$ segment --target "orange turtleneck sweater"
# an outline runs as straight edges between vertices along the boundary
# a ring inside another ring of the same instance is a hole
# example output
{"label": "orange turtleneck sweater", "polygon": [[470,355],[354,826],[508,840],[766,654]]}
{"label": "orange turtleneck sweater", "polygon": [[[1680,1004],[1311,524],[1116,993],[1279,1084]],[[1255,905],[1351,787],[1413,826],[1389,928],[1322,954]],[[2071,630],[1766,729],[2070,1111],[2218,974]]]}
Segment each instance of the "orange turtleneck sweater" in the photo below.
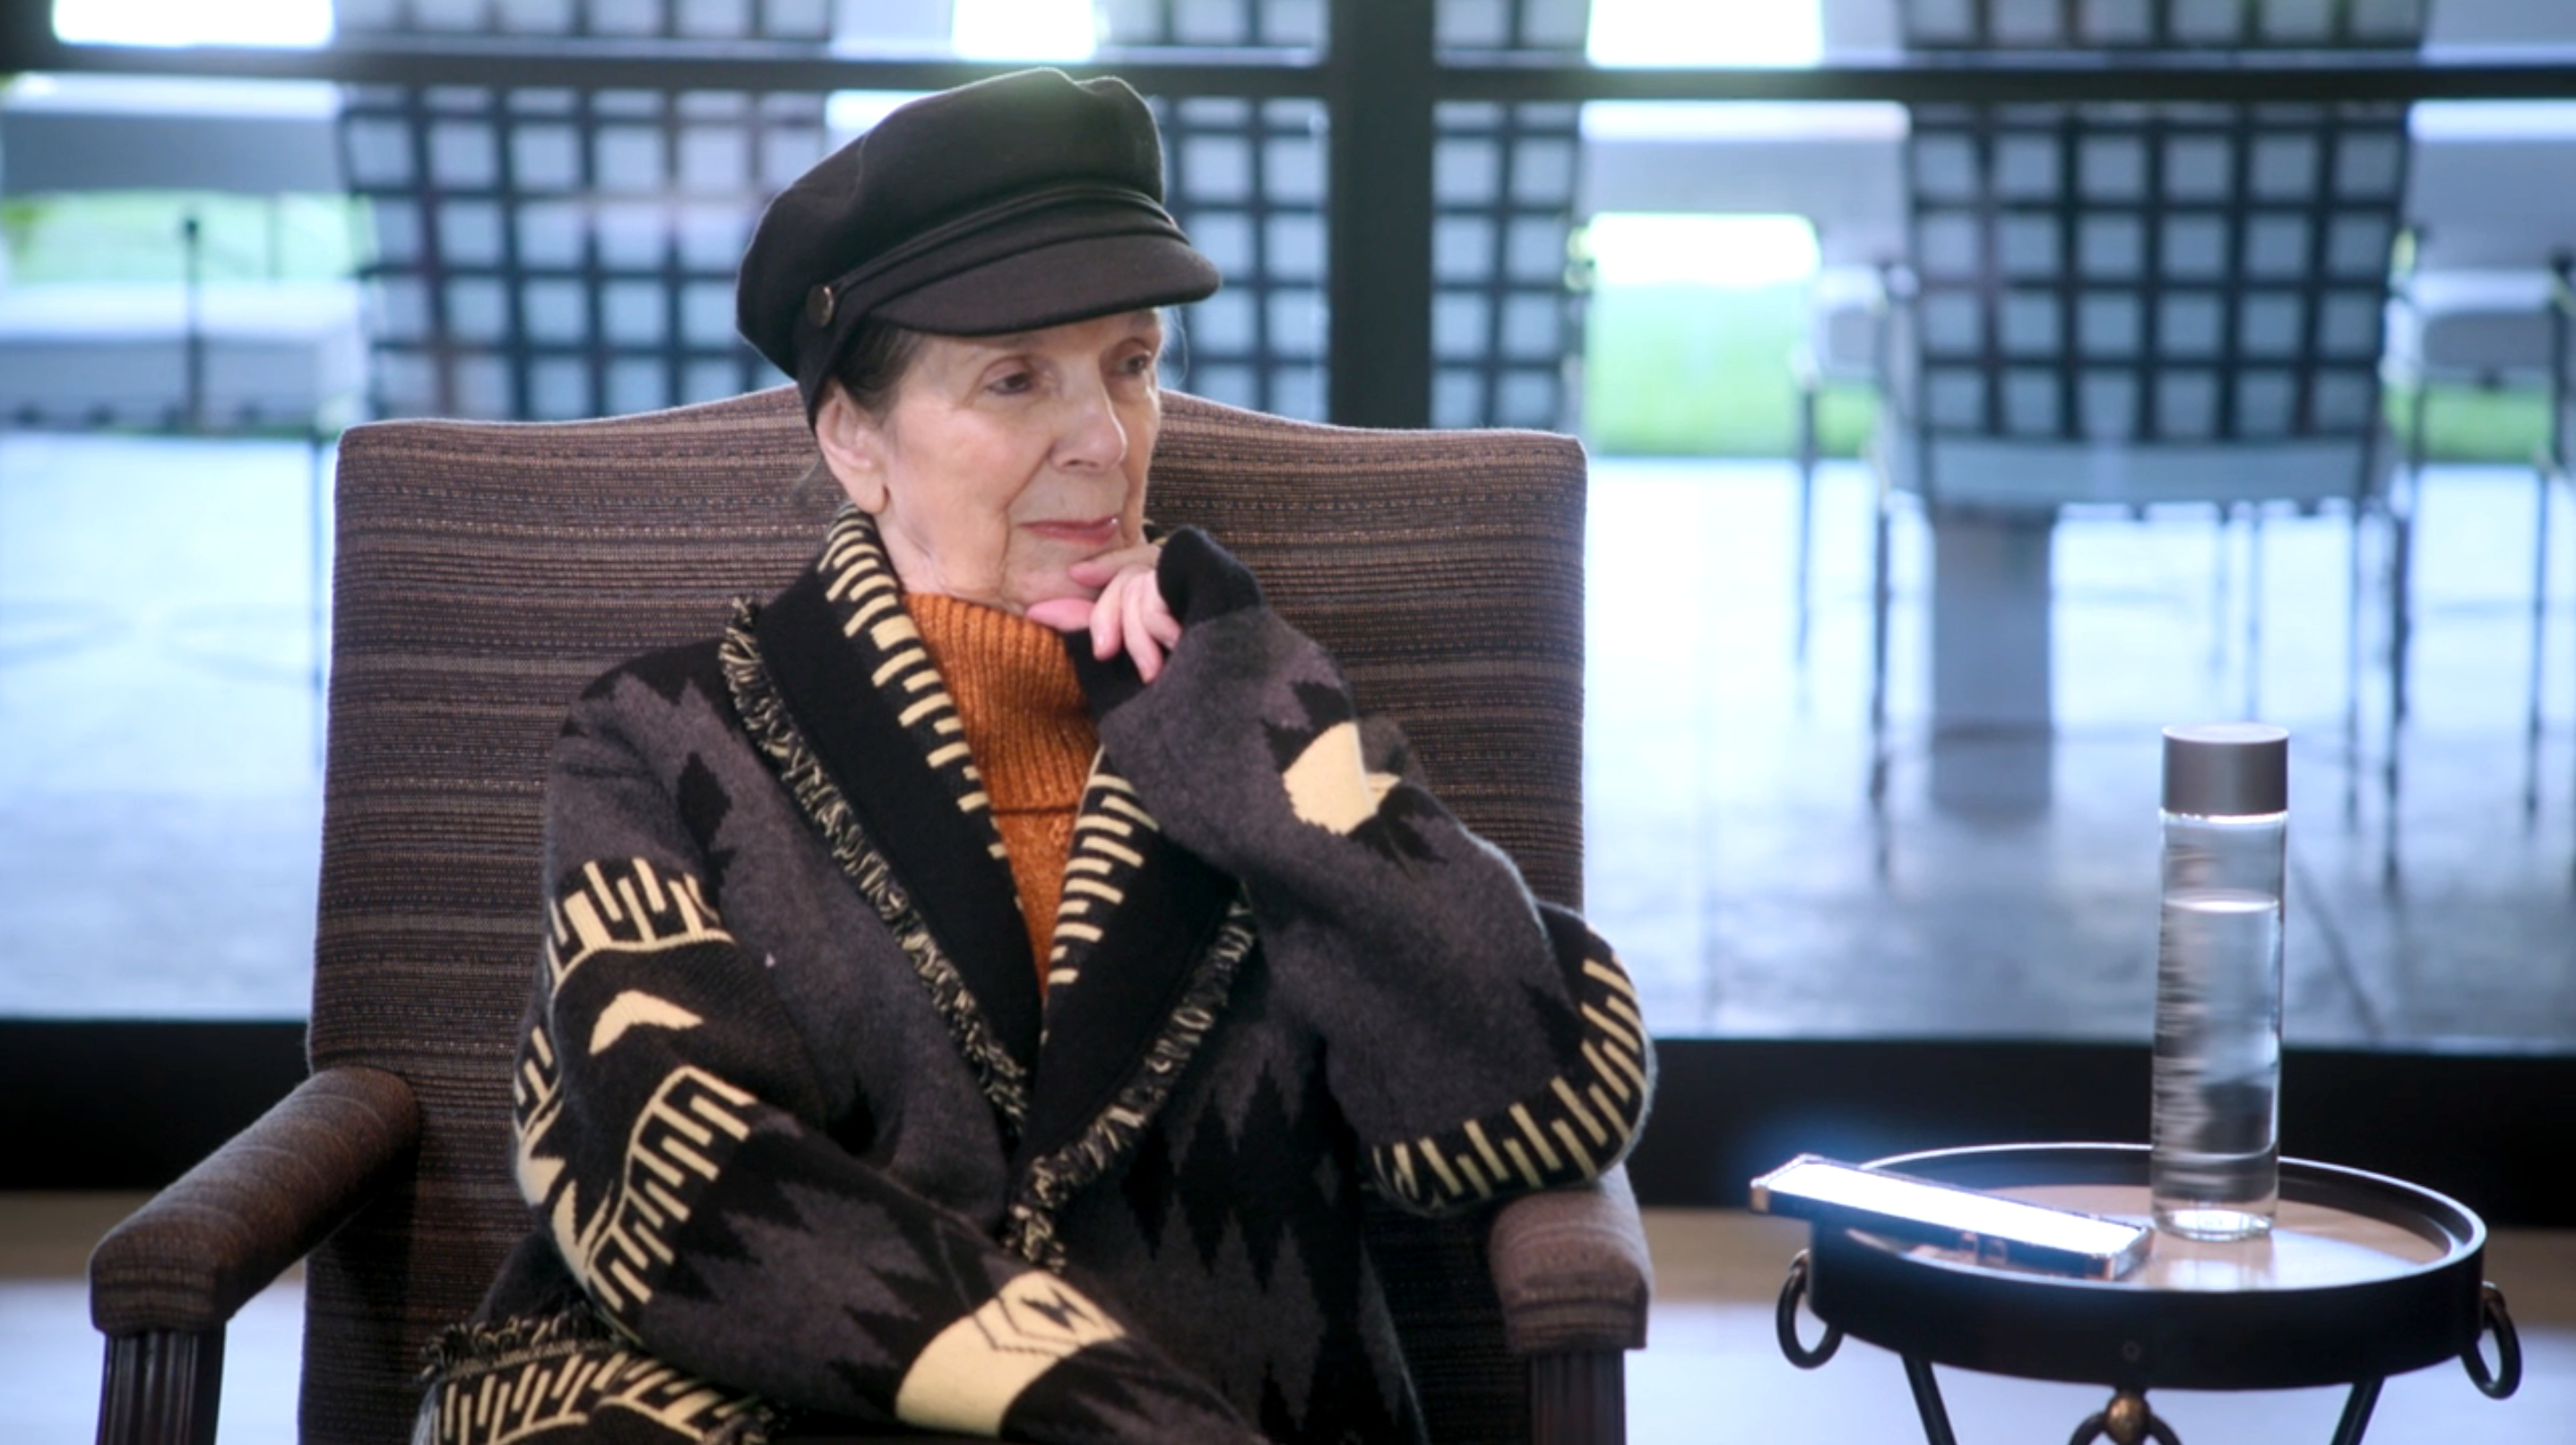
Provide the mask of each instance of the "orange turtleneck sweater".
{"label": "orange turtleneck sweater", "polygon": [[995,608],[944,596],[913,594],[905,602],[956,704],[969,748],[980,770],[1016,885],[1042,991],[1075,816],[1097,746],[1097,733],[1059,632]]}

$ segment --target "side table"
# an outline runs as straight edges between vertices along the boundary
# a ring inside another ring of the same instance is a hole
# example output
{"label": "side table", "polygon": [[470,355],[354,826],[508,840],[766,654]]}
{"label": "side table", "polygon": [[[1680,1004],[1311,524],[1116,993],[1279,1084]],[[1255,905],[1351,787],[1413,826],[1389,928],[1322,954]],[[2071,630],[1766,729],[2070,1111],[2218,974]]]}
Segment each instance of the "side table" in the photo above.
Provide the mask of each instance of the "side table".
{"label": "side table", "polygon": [[[2148,1260],[2121,1281],[2085,1280],[1980,1262],[1972,1253],[1819,1224],[1792,1265],[1776,1311],[1779,1345],[1793,1365],[1820,1367],[1848,1334],[1900,1355],[1929,1445],[1956,1445],[1932,1366],[2110,1386],[2111,1403],[2076,1427],[2069,1445],[2181,1443],[2145,1400],[2151,1387],[2221,1391],[2350,1386],[2332,1445],[2360,1445],[2385,1378],[2457,1357],[2482,1393],[2501,1400],[2519,1387],[2521,1350],[2500,1289],[2481,1280],[2485,1225],[2472,1211],[2441,1195],[2401,1181],[2323,1163],[2283,1159],[2279,1216],[2270,1237],[2220,1245],[2158,1235]],[[1870,1166],[2142,1223],[2150,1216],[2145,1145],[2037,1144],[1929,1151],[1872,1161]],[[1800,1342],[1796,1314],[1802,1299],[1826,1328],[1814,1346]],[[2489,1367],[2480,1344],[2492,1332],[2497,1362]]]}

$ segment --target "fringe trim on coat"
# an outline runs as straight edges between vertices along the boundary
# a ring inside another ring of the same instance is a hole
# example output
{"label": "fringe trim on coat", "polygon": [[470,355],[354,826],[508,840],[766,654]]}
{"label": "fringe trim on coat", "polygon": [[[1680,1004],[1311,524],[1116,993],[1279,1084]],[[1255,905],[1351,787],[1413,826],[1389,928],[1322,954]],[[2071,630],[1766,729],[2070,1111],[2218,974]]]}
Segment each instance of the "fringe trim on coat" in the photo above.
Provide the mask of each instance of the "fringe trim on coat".
{"label": "fringe trim on coat", "polygon": [[1109,1106],[1071,1143],[1032,1162],[1007,1211],[1002,1241],[1033,1263],[1052,1271],[1064,1268],[1065,1250],[1056,1233],[1056,1216],[1070,1198],[1132,1152],[1221,1013],[1238,968],[1258,941],[1248,901],[1238,892],[1214,938],[1203,954],[1179,1004],[1167,1015],[1140,1064]]}
{"label": "fringe trim on coat", "polygon": [[515,1317],[484,1325],[450,1325],[423,1352],[425,1367],[419,1379],[425,1385],[463,1373],[480,1373],[573,1352],[590,1344],[622,1342],[622,1337],[594,1312],[579,1308],[537,1318]]}
{"label": "fringe trim on coat", "polygon": [[[498,1394],[529,1411],[524,1398],[532,1392],[571,1412],[549,1423],[576,1424],[588,1421],[599,1404],[580,1401],[581,1385],[602,1386],[640,1360],[650,1367],[649,1381],[677,1411],[653,1411],[650,1416],[687,1445],[765,1445],[787,1426],[791,1413],[757,1396],[715,1388],[635,1352],[640,1348],[593,1309],[578,1307],[538,1318],[514,1317],[490,1324],[450,1326],[423,1352],[429,1364],[421,1379],[428,1389],[414,1433],[414,1440],[510,1438],[514,1423],[506,1418],[483,1419],[479,1411],[442,1400],[441,1391],[474,1391],[490,1376],[535,1374],[499,1388]],[[588,1352],[601,1354],[610,1364],[553,1363]]]}
{"label": "fringe trim on coat", "polygon": [[883,854],[864,836],[847,801],[787,709],[761,657],[753,628],[757,607],[739,598],[719,649],[720,662],[746,731],[772,764],[798,806],[819,829],[837,863],[872,904],[905,951],[1010,1140],[1016,1140],[1027,1119],[1029,1092],[1027,1072],[996,1036],[955,964],[947,957]]}

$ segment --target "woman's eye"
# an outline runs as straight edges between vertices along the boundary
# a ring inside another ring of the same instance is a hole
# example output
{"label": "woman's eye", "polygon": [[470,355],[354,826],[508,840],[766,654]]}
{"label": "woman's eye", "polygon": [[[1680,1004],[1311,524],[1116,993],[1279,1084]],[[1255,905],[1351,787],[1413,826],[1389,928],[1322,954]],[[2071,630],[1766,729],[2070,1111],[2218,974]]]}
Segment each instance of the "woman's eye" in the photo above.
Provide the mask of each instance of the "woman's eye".
{"label": "woman's eye", "polygon": [[989,384],[989,390],[1000,395],[1015,395],[1025,393],[1034,386],[1033,374],[1025,370],[1014,370],[995,377]]}

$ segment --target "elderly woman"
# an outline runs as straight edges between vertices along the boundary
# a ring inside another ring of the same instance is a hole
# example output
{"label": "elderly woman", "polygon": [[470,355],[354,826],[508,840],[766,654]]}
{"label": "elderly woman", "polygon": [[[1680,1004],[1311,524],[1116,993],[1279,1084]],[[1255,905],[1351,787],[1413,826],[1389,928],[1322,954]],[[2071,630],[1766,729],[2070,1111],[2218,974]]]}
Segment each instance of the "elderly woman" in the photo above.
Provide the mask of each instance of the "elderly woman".
{"label": "elderly woman", "polygon": [[1365,1191],[1432,1212],[1591,1178],[1625,1153],[1646,1105],[1651,1067],[1625,979],[1607,949],[1420,788],[1393,727],[1359,717],[1332,660],[1268,609],[1254,577],[1205,535],[1146,522],[1165,328],[1156,308],[1209,295],[1218,278],[1163,209],[1155,125],[1127,86],[1039,70],[915,101],[788,188],[764,216],[741,271],[741,327],[801,388],[822,462],[848,498],[804,576],[714,640],[629,661],[588,688],[562,728],[547,795],[549,930],[516,1077],[517,1177],[537,1221],[471,1325],[442,1344],[422,1440],[747,1441],[941,1432],[1053,1441],[1415,1441],[1423,1430],[1360,1228]]}

